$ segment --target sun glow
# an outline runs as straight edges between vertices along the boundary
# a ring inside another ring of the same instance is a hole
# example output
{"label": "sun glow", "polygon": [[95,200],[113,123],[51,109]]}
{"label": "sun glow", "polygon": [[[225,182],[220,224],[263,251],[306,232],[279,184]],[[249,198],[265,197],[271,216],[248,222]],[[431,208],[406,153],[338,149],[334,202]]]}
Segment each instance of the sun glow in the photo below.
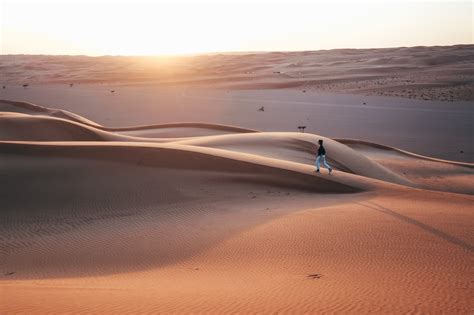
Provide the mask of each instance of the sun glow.
{"label": "sun glow", "polygon": [[2,0],[2,20],[1,53],[119,55],[181,54],[222,51],[303,50],[349,47],[354,48],[472,43],[472,4],[468,2],[449,3],[374,1],[363,4],[355,2],[335,2],[313,1],[294,2],[246,1],[241,2],[231,1],[146,1],[142,2],[122,1],[19,1]]}

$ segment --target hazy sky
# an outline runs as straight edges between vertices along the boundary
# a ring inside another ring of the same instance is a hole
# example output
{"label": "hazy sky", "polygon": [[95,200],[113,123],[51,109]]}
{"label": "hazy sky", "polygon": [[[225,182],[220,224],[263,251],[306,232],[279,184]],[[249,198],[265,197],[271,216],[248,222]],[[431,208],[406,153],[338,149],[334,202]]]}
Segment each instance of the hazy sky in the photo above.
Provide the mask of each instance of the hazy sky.
{"label": "hazy sky", "polygon": [[0,50],[1,54],[61,54],[116,55],[171,54],[229,51],[313,50],[317,49],[383,47],[427,45],[473,44],[473,1],[341,1],[267,1],[263,0],[245,1],[227,0],[215,1],[142,1],[75,0],[49,1],[0,0]]}

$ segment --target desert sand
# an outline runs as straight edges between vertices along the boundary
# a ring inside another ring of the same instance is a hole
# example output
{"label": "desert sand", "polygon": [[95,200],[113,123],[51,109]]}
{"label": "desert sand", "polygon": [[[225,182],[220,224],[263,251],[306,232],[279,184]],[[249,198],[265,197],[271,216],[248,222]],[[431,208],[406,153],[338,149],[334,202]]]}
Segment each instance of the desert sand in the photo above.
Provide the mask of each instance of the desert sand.
{"label": "desert sand", "polygon": [[[306,126],[305,132],[323,135],[332,138],[350,138],[392,146],[419,154],[444,159],[474,163],[474,149],[472,142],[474,111],[471,102],[463,101],[448,102],[416,100],[403,98],[357,95],[347,95],[322,92],[306,93],[293,89],[268,89],[224,90],[209,86],[159,86],[149,85],[123,86],[112,84],[80,84],[74,86],[53,84],[38,84],[24,88],[20,85],[0,89],[0,99],[21,101],[64,110],[87,117],[104,126],[122,127],[190,122],[237,126],[242,128],[269,132],[298,131],[297,126]],[[168,129],[157,129],[130,130],[126,134],[162,137],[166,132],[169,136],[206,135],[208,130]],[[257,111],[263,106],[265,111]]]}
{"label": "desert sand", "polygon": [[6,55],[0,56],[0,77],[3,85],[50,83],[73,84],[108,84],[135,85],[139,84],[170,85],[193,85],[218,87],[225,89],[272,89],[291,88],[304,92],[329,91],[368,95],[394,96],[425,100],[456,101],[474,101],[474,45],[456,45],[427,47],[423,46],[374,49],[341,49],[297,52],[247,53],[212,54],[172,57],[135,57],[113,56],[92,57],[82,56],[54,56]]}
{"label": "desert sand", "polygon": [[[423,155],[457,161],[474,162],[474,152],[472,144],[474,85],[474,45],[457,45],[453,46],[387,48],[383,49],[344,49],[298,52],[220,54],[168,57],[80,56],[0,55],[0,99],[20,101],[66,110],[91,119],[106,126],[125,126],[163,124],[178,122],[200,122],[229,125],[264,131],[297,131],[297,126],[307,126],[306,132],[324,135],[333,138],[351,138],[388,145]],[[255,111],[264,105],[265,112]]]}
{"label": "desert sand", "polygon": [[[0,56],[2,79],[6,89],[0,89],[0,307],[2,314],[241,313],[377,313],[469,314],[473,312],[474,190],[472,82],[472,46],[453,46],[232,55],[216,55],[173,58],[127,57]],[[333,171],[313,172],[317,139],[323,139]],[[305,132],[296,132],[304,124]]]}
{"label": "desert sand", "polygon": [[[391,312],[468,313],[472,311],[473,195],[474,164],[425,157],[394,148],[362,141],[328,138],[308,133],[284,132],[263,132],[230,126],[193,123],[113,128],[106,127],[71,112],[21,102],[1,101],[0,106],[0,169],[2,174],[1,249],[1,304],[4,313],[206,313],[240,312],[339,313]],[[315,142],[321,138],[325,140],[330,162],[335,168],[333,175],[314,173]]]}

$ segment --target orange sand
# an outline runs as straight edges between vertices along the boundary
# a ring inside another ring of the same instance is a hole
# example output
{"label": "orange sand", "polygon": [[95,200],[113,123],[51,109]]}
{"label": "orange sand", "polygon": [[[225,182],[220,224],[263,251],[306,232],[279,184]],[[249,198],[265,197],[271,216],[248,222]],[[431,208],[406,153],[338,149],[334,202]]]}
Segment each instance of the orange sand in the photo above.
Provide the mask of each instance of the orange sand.
{"label": "orange sand", "polygon": [[[1,228],[0,233],[0,302],[2,314],[89,313],[105,314],[142,313],[471,313],[474,309],[472,300],[473,248],[474,164],[428,158],[393,148],[357,140],[331,139],[308,133],[263,132],[230,126],[197,123],[109,128],[72,113],[21,103],[1,101],[10,111],[0,113]],[[314,173],[315,141],[324,139],[330,163],[336,168],[332,175]]]}

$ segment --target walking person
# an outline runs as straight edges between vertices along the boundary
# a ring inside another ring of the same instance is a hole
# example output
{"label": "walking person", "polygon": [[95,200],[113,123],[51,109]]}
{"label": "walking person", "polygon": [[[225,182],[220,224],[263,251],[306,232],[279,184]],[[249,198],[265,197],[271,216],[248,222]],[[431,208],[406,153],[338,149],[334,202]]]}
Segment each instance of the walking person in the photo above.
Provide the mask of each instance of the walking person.
{"label": "walking person", "polygon": [[332,170],[332,169],[326,160],[326,151],[323,145],[323,140],[321,139],[317,141],[319,145],[318,152],[316,160],[316,172],[320,172],[320,163],[322,159],[322,161],[324,166],[329,170],[329,174],[331,174]]}

